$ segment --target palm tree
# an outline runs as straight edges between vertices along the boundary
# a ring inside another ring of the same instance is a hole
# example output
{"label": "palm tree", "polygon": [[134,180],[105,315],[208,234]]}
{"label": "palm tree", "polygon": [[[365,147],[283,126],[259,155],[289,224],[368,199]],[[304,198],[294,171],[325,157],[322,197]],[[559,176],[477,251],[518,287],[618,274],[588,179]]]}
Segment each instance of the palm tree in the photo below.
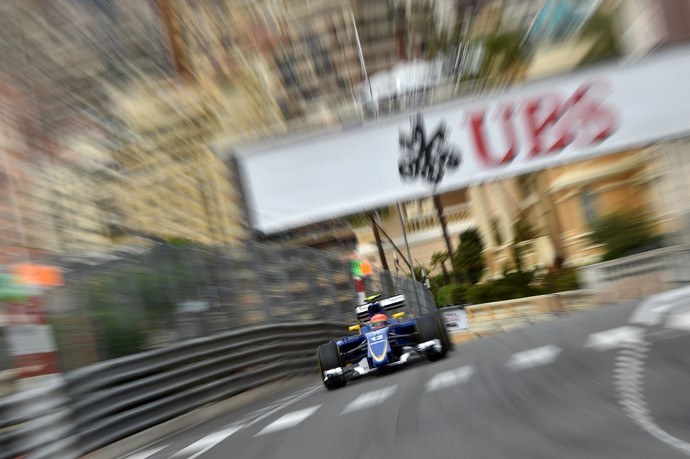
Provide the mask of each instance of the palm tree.
{"label": "palm tree", "polygon": [[[447,226],[447,222],[443,213],[443,206],[439,195],[433,195],[433,201],[437,214],[442,230],[448,255],[453,253],[453,249],[450,236],[448,232]],[[457,269],[455,267],[455,262],[451,257],[451,265],[453,273],[455,277],[456,282],[460,282],[459,274]],[[442,264],[444,272],[447,276],[445,265]]]}
{"label": "palm tree", "polygon": [[449,258],[449,254],[446,250],[442,252],[433,252],[430,262],[430,267],[432,270],[437,268],[436,267],[440,265],[445,279],[447,282],[449,278],[449,274],[446,268],[445,263]]}

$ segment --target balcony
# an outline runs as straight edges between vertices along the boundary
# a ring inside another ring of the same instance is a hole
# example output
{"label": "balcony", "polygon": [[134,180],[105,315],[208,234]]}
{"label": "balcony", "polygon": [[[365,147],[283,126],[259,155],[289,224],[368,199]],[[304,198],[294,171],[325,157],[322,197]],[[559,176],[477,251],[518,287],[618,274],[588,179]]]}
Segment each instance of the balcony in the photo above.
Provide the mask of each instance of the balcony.
{"label": "balcony", "polygon": [[[406,225],[406,232],[411,233],[420,232],[440,227],[440,222],[435,211],[429,212],[409,218]],[[447,225],[464,221],[471,219],[471,215],[469,205],[465,203],[447,207],[443,211]]]}

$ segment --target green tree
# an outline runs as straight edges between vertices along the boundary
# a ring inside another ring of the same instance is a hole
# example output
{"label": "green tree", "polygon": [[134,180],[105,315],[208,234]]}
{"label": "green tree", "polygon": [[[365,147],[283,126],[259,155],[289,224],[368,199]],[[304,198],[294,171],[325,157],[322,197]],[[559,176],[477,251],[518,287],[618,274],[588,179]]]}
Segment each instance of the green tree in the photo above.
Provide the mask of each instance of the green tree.
{"label": "green tree", "polygon": [[493,79],[500,80],[512,80],[519,76],[528,60],[528,54],[525,47],[522,33],[518,32],[509,32],[507,33],[499,33],[488,37],[484,40],[485,48],[485,57],[482,64],[481,74]]}
{"label": "green tree", "polygon": [[524,254],[524,246],[520,243],[532,240],[536,237],[537,233],[534,229],[526,213],[523,210],[519,215],[514,227],[514,236],[512,248],[513,256],[515,265],[515,269],[519,272],[523,270],[524,264],[523,256]]}
{"label": "green tree", "polygon": [[[424,281],[424,277],[423,273],[428,270],[424,267],[419,265],[415,265],[414,267],[414,271],[415,277],[418,282],[423,283]],[[412,278],[412,274],[410,272],[407,277]]]}
{"label": "green tree", "polygon": [[534,228],[530,220],[529,215],[525,211],[521,211],[519,215],[517,220],[514,225],[514,242],[522,242],[531,240],[537,238],[538,232]]}
{"label": "green tree", "polygon": [[612,16],[599,12],[590,18],[588,22],[583,27],[580,33],[580,39],[593,40],[593,46],[577,66],[583,66],[590,65],[614,58],[620,55],[620,49],[619,40],[615,30]]}
{"label": "green tree", "polygon": [[460,243],[457,250],[453,255],[454,263],[461,271],[464,277],[472,284],[476,284],[479,280],[486,266],[485,260],[483,255],[484,245],[481,236],[476,228],[471,228],[462,232],[459,237]]}

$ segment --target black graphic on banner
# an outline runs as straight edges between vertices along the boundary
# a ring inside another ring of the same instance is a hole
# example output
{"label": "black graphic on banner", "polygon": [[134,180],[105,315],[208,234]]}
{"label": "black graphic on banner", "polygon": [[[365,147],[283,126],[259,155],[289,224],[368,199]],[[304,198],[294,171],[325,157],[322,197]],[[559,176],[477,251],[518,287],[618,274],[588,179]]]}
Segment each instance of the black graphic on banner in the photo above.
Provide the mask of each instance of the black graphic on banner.
{"label": "black graphic on banner", "polygon": [[421,114],[411,118],[411,133],[400,133],[399,144],[401,157],[398,163],[400,176],[404,180],[412,181],[420,177],[429,183],[435,185],[440,184],[447,170],[457,170],[461,163],[461,153],[449,143],[447,138],[449,133],[445,124],[441,124],[428,142]]}

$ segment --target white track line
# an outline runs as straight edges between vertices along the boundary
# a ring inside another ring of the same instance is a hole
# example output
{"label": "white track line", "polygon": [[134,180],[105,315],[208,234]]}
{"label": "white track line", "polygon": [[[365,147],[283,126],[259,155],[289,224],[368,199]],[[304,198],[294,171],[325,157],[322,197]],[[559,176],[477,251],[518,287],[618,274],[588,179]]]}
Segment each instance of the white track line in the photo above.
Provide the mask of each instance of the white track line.
{"label": "white track line", "polygon": [[464,366],[453,370],[442,372],[435,375],[426,383],[426,392],[430,392],[466,383],[474,374],[475,370],[473,366]]}
{"label": "white track line", "polygon": [[238,431],[244,429],[253,425],[281,410],[307,397],[320,389],[320,386],[315,386],[279,400],[271,406],[252,412],[247,418],[225,426],[219,431],[205,437],[175,454],[170,458],[184,457],[183,452],[190,453],[194,451],[199,451],[187,459],[195,459],[214,447],[219,443]]}
{"label": "white track line", "polygon": [[547,345],[529,350],[520,352],[512,355],[506,365],[510,369],[514,371],[550,364],[556,360],[561,351],[559,347],[552,345]]}
{"label": "white track line", "polygon": [[165,446],[161,446],[153,448],[148,449],[134,454],[126,457],[128,458],[125,459],[145,459],[168,447],[170,445],[163,445]]}
{"label": "white track line", "polygon": [[171,456],[171,459],[176,458],[188,457],[191,459],[196,458],[230,436],[231,435],[241,429],[241,427],[230,427],[208,435],[188,446]]}
{"label": "white track line", "polygon": [[344,414],[379,405],[393,395],[397,389],[397,385],[365,393],[361,395],[345,407],[345,408],[341,414]]}
{"label": "white track line", "polygon": [[684,312],[682,313],[676,314],[669,316],[666,322],[666,327],[672,329],[677,330],[690,331],[690,312]]}
{"label": "white track line", "polygon": [[660,441],[690,456],[690,443],[673,436],[661,428],[654,419],[647,404],[644,392],[644,377],[646,361],[651,344],[641,340],[639,341],[626,343],[616,359],[614,371],[614,383],[619,403],[628,417],[646,432]]}
{"label": "white track line", "polygon": [[270,433],[291,428],[302,422],[318,410],[321,405],[317,405],[312,407],[307,408],[286,414],[267,426],[255,435],[256,436],[264,435]]}
{"label": "white track line", "polygon": [[690,304],[690,287],[684,287],[673,290],[654,295],[650,297],[635,309],[631,317],[630,322],[650,326],[660,324],[663,319],[663,315],[669,311],[679,306]]}
{"label": "white track line", "polygon": [[617,348],[626,343],[632,341],[639,341],[643,335],[643,330],[637,327],[631,326],[624,326],[589,335],[585,344],[585,347],[600,351],[605,351]]}

